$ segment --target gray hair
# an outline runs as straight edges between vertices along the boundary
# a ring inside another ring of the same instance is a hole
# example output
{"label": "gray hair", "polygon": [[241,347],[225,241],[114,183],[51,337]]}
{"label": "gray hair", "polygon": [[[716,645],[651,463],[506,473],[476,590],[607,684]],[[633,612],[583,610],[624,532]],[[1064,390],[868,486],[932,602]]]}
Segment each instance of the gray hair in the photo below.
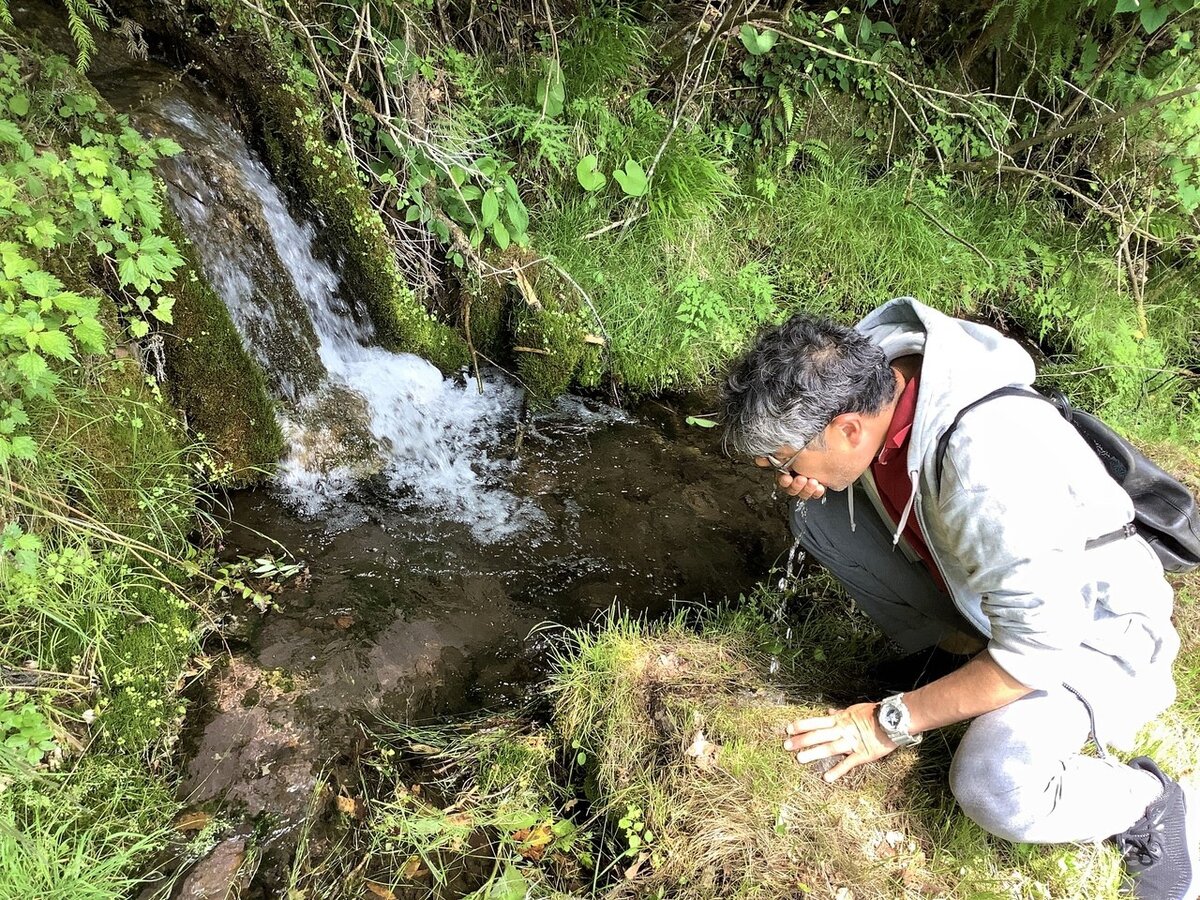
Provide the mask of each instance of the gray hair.
{"label": "gray hair", "polygon": [[851,412],[876,415],[895,397],[896,381],[883,351],[859,331],[800,312],[784,323],[762,331],[749,351],[732,365],[723,387],[722,399],[726,449],[755,456],[769,455],[785,444],[798,450],[811,444],[820,447],[824,430],[836,416]]}

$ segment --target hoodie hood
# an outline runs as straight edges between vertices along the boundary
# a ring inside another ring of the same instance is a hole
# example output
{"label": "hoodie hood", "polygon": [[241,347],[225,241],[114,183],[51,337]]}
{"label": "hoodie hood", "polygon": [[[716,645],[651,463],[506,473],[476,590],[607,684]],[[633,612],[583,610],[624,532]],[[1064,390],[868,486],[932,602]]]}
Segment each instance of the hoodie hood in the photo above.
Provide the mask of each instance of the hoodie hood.
{"label": "hoodie hood", "polygon": [[910,437],[906,467],[912,487],[908,503],[902,513],[894,537],[894,544],[900,540],[915,501],[921,476],[933,483],[937,441],[961,409],[998,388],[1011,385],[1031,385],[1037,374],[1031,356],[1015,342],[989,326],[952,318],[908,296],[890,300],[863,319],[855,328],[883,349],[889,362],[899,357],[916,354],[923,355],[919,393]]}
{"label": "hoodie hood", "polygon": [[961,409],[998,388],[1011,385],[1031,386],[1036,376],[1033,360],[1019,344],[989,326],[950,317],[910,297],[901,297],[890,301],[865,317],[855,328],[883,349],[889,362],[902,356],[920,353],[923,357],[919,392],[907,459],[907,471],[933,477],[935,444]]}

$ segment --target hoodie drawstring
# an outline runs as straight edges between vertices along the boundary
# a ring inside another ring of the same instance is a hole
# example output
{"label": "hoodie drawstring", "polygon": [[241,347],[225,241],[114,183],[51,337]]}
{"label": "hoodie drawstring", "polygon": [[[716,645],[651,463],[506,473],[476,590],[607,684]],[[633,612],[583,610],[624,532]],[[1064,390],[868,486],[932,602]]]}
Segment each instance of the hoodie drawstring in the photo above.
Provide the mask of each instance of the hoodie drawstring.
{"label": "hoodie drawstring", "polygon": [[[918,487],[919,470],[915,469],[910,471],[910,481],[911,485],[909,498],[901,514],[893,539],[893,546],[898,545],[914,505]],[[852,521],[853,523],[853,515],[851,512]]]}
{"label": "hoodie drawstring", "polygon": [[856,531],[854,499],[854,487],[852,484],[848,489],[848,504],[850,528],[852,533]]}

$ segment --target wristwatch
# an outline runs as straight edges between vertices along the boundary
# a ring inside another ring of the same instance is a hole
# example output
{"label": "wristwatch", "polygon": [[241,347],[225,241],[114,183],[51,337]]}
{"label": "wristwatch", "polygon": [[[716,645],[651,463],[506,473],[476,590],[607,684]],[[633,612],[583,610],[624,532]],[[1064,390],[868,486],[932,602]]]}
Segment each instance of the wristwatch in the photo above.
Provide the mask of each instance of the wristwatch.
{"label": "wristwatch", "polygon": [[911,720],[909,711],[903,701],[903,693],[898,693],[881,701],[878,706],[877,717],[881,727],[891,741],[901,748],[913,746],[920,743],[923,735],[912,735],[909,731]]}

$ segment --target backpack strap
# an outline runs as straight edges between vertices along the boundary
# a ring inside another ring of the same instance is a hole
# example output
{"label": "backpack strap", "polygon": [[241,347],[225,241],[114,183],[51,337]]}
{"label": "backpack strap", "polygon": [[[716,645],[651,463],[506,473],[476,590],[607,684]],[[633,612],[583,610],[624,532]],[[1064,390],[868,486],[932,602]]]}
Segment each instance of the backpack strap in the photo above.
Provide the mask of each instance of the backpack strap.
{"label": "backpack strap", "polygon": [[963,407],[956,415],[949,427],[939,437],[935,453],[935,486],[940,492],[945,455],[950,438],[965,414],[981,404],[1003,396],[1024,396],[1038,399],[1053,404],[1064,416],[1069,414],[1063,411],[1070,408],[1056,398],[1048,397],[1031,388],[1009,385],[995,390]]}

